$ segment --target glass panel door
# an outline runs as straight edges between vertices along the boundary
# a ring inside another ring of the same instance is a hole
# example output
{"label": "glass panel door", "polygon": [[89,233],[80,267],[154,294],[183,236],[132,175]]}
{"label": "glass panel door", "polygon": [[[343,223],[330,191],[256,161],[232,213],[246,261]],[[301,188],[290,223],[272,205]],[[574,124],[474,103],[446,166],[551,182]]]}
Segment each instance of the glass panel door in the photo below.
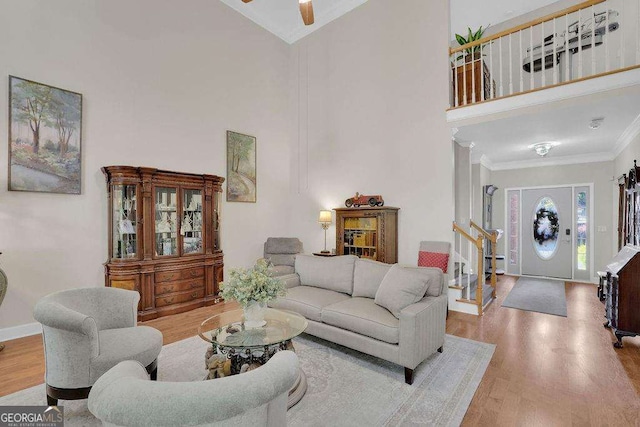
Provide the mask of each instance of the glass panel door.
{"label": "glass panel door", "polygon": [[155,225],[155,256],[162,256],[177,255],[177,218],[177,188],[171,188],[155,187],[155,208],[156,212]]}
{"label": "glass panel door", "polygon": [[198,189],[183,189],[182,211],[181,220],[181,231],[183,246],[183,254],[202,253],[203,249],[203,226],[202,191]]}
{"label": "glass panel door", "polygon": [[213,214],[213,250],[220,250],[221,246],[220,241],[220,221],[221,215],[220,208],[221,208],[220,204],[220,200],[219,193],[214,191],[213,194],[213,205],[214,209]]}
{"label": "glass panel door", "polygon": [[134,258],[137,256],[137,244],[136,185],[114,185],[112,193],[113,225],[113,241],[112,256],[117,259]]}
{"label": "glass panel door", "polygon": [[355,255],[362,258],[377,259],[378,229],[378,217],[350,217],[344,219],[344,232],[343,255]]}

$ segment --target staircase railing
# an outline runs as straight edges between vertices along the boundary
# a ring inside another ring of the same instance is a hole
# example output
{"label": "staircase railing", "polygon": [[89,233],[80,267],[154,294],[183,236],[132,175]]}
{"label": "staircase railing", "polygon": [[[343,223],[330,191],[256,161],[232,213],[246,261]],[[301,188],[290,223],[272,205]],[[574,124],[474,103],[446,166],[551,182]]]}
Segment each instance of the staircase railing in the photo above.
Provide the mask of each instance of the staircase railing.
{"label": "staircase railing", "polygon": [[[458,247],[461,252],[462,246],[462,238],[469,242],[470,246],[475,247],[477,258],[477,284],[475,300],[478,310],[478,315],[483,315],[483,286],[485,282],[484,271],[484,235],[480,235],[475,238],[468,232],[453,221],[453,230],[458,236]],[[470,292],[471,282],[469,273],[467,275],[468,285],[467,292]],[[462,282],[462,269],[460,269],[458,275],[459,284]],[[474,254],[470,251],[468,255],[470,260],[471,260]],[[467,299],[470,299],[470,294],[467,294]]]}
{"label": "staircase railing", "polygon": [[449,48],[451,67],[451,109],[535,91],[640,68],[640,0],[588,0],[551,14],[459,46]]}
{"label": "staircase railing", "polygon": [[490,242],[491,258],[491,285],[493,288],[493,293],[492,297],[495,298],[496,297],[497,275],[497,270],[496,261],[498,233],[496,231],[488,232],[471,220],[470,223],[471,227],[478,231],[480,233]]}

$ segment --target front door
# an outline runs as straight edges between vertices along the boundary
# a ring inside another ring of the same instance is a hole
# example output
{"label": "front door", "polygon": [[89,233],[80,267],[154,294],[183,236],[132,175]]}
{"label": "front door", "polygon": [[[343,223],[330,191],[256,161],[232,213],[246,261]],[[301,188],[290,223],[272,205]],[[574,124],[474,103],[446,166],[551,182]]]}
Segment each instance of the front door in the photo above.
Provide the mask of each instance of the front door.
{"label": "front door", "polygon": [[562,187],[560,188],[532,189],[522,190],[522,218],[521,222],[522,250],[522,275],[530,275],[572,279],[572,238],[573,232],[572,187]]}

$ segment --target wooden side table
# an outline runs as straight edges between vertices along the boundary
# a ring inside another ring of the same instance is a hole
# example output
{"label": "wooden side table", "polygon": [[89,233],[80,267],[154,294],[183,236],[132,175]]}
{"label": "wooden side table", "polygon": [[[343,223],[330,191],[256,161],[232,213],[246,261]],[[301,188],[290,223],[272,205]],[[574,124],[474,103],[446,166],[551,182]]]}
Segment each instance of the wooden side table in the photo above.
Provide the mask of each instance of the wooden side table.
{"label": "wooden side table", "polygon": [[334,257],[338,255],[334,253],[328,253],[316,252],[312,254],[316,256],[327,257]]}

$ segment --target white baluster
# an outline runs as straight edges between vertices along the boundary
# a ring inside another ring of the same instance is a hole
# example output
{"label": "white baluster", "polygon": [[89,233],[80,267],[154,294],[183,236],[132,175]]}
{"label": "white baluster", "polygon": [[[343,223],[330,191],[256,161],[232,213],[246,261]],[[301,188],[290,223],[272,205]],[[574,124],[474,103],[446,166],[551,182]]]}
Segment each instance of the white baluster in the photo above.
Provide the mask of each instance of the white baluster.
{"label": "white baluster", "polygon": [[519,69],[520,81],[520,92],[523,92],[524,90],[523,72],[524,72],[522,64],[523,60],[522,49],[522,30],[520,30],[519,33],[519,60],[518,65]]}
{"label": "white baluster", "polygon": [[[490,75],[493,75],[494,70],[493,67],[493,40],[489,43],[490,49],[490,54],[489,52],[490,60]],[[495,87],[493,83],[493,77],[491,77],[489,82],[490,88],[489,87],[490,98],[495,98]]]}
{"label": "white baluster", "polygon": [[[467,248],[468,252],[467,259],[469,260],[470,266],[471,266],[475,265],[472,263],[473,255],[471,248],[471,243],[469,240],[468,243]],[[467,272],[468,293],[468,298],[472,297],[471,296],[470,292],[471,284],[471,269],[468,269]],[[469,234],[471,234],[471,230],[469,227]]]}
{"label": "white baluster", "polygon": [[[625,68],[625,34],[626,30],[623,25],[620,32],[621,34],[621,44],[620,57],[621,59],[620,64],[620,68]],[[625,15],[625,5],[626,1],[622,1],[621,4],[620,20],[624,19]]]}
{"label": "white baluster", "polygon": [[583,78],[583,66],[582,43],[582,21],[581,17],[582,13],[582,9],[578,9],[578,36],[577,40],[578,44],[578,78]]}
{"label": "white baluster", "polygon": [[459,266],[458,273],[458,286],[462,286],[462,268],[463,270],[462,263],[462,237],[460,233],[458,233],[458,241],[459,239],[458,246],[458,251],[459,256],[458,261],[459,263],[458,268]]}
{"label": "white baluster", "polygon": [[638,0],[637,9],[636,7],[637,12],[636,33],[636,65],[640,65],[640,0]]}
{"label": "white baluster", "polygon": [[455,96],[454,102],[454,106],[457,107],[460,105],[459,95],[460,89],[458,79],[458,71],[457,73],[458,65],[458,61],[457,57],[458,53],[454,53],[453,60],[453,73],[454,77],[453,78],[455,83],[454,86],[455,88],[454,93],[455,91],[454,98]]}
{"label": "white baluster", "polygon": [[512,63],[513,65],[512,56],[512,34],[509,34],[509,95],[513,94],[513,76]]}
{"label": "white baluster", "polygon": [[605,72],[608,72],[610,68],[610,64],[609,45],[611,42],[611,40],[609,40],[609,10],[607,6],[605,16],[605,31],[604,35],[605,55]]}
{"label": "white baluster", "polygon": [[531,26],[530,29],[530,50],[529,54],[530,58],[530,90],[534,90],[534,70],[533,49],[533,32],[534,34],[533,26]]}
{"label": "white baluster", "polygon": [[571,77],[572,69],[569,68],[572,61],[570,59],[572,54],[569,49],[569,40],[570,40],[568,19],[569,21],[569,16],[568,13],[565,17],[565,73],[563,81],[569,81],[573,78]]}
{"label": "white baluster", "polygon": [[481,78],[480,76],[481,84],[481,89],[480,98],[481,102],[486,100],[485,93],[485,80],[484,67],[483,52],[483,48],[484,44],[480,44],[480,67]]}
{"label": "white baluster", "polygon": [[472,103],[476,103],[476,85],[475,70],[476,64],[474,48],[471,48],[471,73],[472,85],[471,83],[472,89]]}
{"label": "white baluster", "polygon": [[501,98],[503,95],[503,60],[502,37],[500,37],[499,42],[499,51],[500,53],[499,60],[500,74],[499,72],[500,88],[499,93]]}
{"label": "white baluster", "polygon": [[542,37],[541,46],[541,83],[542,87],[546,87],[546,52],[545,39],[544,26],[544,22],[545,21],[541,22],[541,39]]}
{"label": "white baluster", "polygon": [[556,18],[554,18],[553,21],[553,59],[552,63],[553,73],[553,83],[556,84],[558,83],[558,71],[556,62],[557,60],[557,42],[558,38],[557,35],[556,22]]}
{"label": "white baluster", "polygon": [[595,28],[596,24],[595,19],[595,12],[593,4],[591,7],[592,24],[591,43],[591,74],[594,75],[596,74],[596,66],[595,45]]}
{"label": "white baluster", "polygon": [[467,90],[467,85],[466,87],[467,81],[466,75],[467,73],[466,52],[462,51],[462,57],[463,65],[462,70],[463,68],[463,99],[464,105],[467,105],[468,101]]}

